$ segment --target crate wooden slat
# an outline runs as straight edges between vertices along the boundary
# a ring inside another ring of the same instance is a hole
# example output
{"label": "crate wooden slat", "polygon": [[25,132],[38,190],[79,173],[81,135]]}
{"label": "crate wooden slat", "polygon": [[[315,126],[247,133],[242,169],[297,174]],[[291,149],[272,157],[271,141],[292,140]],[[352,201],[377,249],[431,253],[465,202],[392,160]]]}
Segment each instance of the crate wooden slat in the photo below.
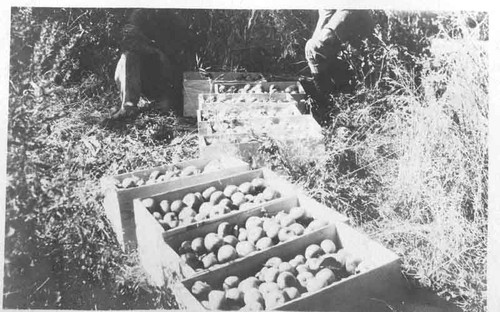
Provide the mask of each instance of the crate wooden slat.
{"label": "crate wooden slat", "polygon": [[[266,203],[249,210],[236,213],[217,220],[210,220],[198,227],[191,229],[185,229],[184,231],[173,234],[175,235],[164,233],[164,238],[170,253],[169,259],[176,259],[179,263],[184,277],[188,277],[195,274],[195,271],[182,260],[177,252],[182,242],[187,240],[191,240],[197,237],[204,236],[211,232],[216,232],[218,225],[222,222],[227,222],[233,225],[244,225],[245,221],[251,216],[275,215],[280,211],[288,213],[292,207],[300,206],[305,208],[309,216],[315,219],[322,220],[326,220],[331,223],[338,222],[348,222],[348,219],[343,215],[303,195],[298,196],[292,196],[279,199],[275,201]],[[225,265],[231,265],[230,263]]]}
{"label": "crate wooden slat", "polygon": [[395,302],[401,298],[404,282],[401,275],[400,260],[397,255],[358,231],[343,223],[337,223],[317,231],[312,235],[306,235],[296,239],[242,259],[229,266],[200,274],[184,280],[175,287],[176,298],[182,305],[188,309],[206,310],[196,298],[189,291],[196,280],[205,281],[213,287],[219,287],[227,276],[235,275],[243,279],[256,273],[268,259],[277,255],[286,261],[304,252],[305,248],[311,244],[318,243],[327,238],[331,239],[340,246],[354,252],[371,261],[374,265],[370,270],[343,279],[315,292],[306,294],[275,308],[277,310],[308,311],[385,311],[386,306],[380,304],[380,302]]}
{"label": "crate wooden slat", "polygon": [[196,111],[198,108],[198,93],[208,93],[213,92],[213,83],[219,81],[237,82],[242,80],[247,81],[247,78],[250,82],[259,81],[264,81],[262,74],[258,73],[221,72],[207,72],[212,76],[212,80],[209,80],[207,76],[203,75],[199,72],[185,72],[183,76],[183,90],[184,104],[183,115],[186,117],[196,117]]}
{"label": "crate wooden slat", "polygon": [[[156,193],[198,184],[203,182],[212,180],[218,177],[230,176],[249,169],[249,164],[242,161],[236,158],[229,157],[226,155],[222,156],[208,155],[206,157],[168,165],[107,177],[101,178],[101,185],[104,192],[104,199],[103,203],[105,210],[107,216],[111,222],[112,226],[123,249],[129,249],[133,250],[137,246],[134,220],[133,205],[133,199],[140,197],[146,197]],[[217,157],[223,157],[225,164],[225,168],[217,171],[181,178],[159,183],[124,189],[119,189],[114,186],[113,179],[121,180],[134,176],[147,179],[152,171],[158,170],[162,172],[175,167],[182,169],[190,166],[194,166],[201,169],[211,161],[219,159]]]}

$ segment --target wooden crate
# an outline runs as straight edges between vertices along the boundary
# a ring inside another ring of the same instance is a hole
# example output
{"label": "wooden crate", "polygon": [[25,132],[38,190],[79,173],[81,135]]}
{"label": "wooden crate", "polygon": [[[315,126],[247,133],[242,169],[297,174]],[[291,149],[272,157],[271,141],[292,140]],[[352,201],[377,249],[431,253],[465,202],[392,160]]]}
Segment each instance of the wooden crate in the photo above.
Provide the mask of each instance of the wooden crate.
{"label": "wooden crate", "polygon": [[183,76],[183,90],[184,104],[183,115],[186,117],[195,117],[198,106],[198,94],[214,92],[213,86],[215,82],[220,81],[235,82],[244,80],[245,81],[265,81],[261,73],[219,72],[207,72],[212,76],[212,80],[199,72],[185,72]]}
{"label": "wooden crate", "polygon": [[[249,164],[232,157],[216,155],[209,155],[203,158],[191,160],[175,164],[168,165],[107,177],[101,178],[101,184],[104,194],[104,206],[106,214],[110,221],[120,243],[123,249],[129,249],[133,250],[137,246],[133,210],[133,199],[140,197],[146,197],[156,193],[163,192],[170,190],[194,185],[220,177],[229,176],[249,169]],[[191,176],[155,184],[123,189],[116,188],[113,182],[114,179],[122,180],[129,177],[135,176],[143,178],[147,178],[152,171],[158,170],[163,171],[176,167],[182,169],[190,166],[194,166],[201,169],[212,160],[216,160],[222,156],[227,168],[220,170],[195,176]]]}
{"label": "wooden crate", "polygon": [[[238,211],[209,220],[193,223],[187,226],[181,226],[166,232],[143,205],[139,199],[134,199],[134,212],[136,228],[138,249],[139,256],[143,267],[148,274],[149,280],[152,284],[160,286],[164,284],[164,275],[161,273],[166,270],[178,272],[182,276],[188,276],[193,272],[180,264],[178,257],[174,257],[175,253],[165,242],[165,239],[177,235],[183,235],[186,233],[202,227],[206,225],[211,227],[215,223],[223,220],[239,213]],[[244,182],[249,181],[257,177],[265,178],[267,184],[270,185],[279,192],[282,198],[287,198],[302,193],[293,185],[266,168],[261,168],[229,177],[218,179],[169,192],[149,196],[158,202],[164,199],[173,200],[181,198],[188,193],[202,191],[211,186],[221,189],[230,184],[238,185]],[[315,213],[322,213],[331,217],[343,221],[348,221],[345,217],[338,215],[333,211],[308,198],[303,195],[299,195],[299,202],[314,208]],[[274,202],[282,201],[279,199]]]}
{"label": "wooden crate", "polygon": [[[199,139],[200,155],[209,155],[213,153],[220,153],[224,152],[249,162],[255,163],[259,166],[265,166],[264,160],[258,151],[266,136],[275,140],[282,152],[293,158],[308,159],[312,159],[318,161],[324,161],[326,156],[325,147],[323,140],[322,129],[312,116],[308,115],[302,115],[279,118],[286,121],[282,127],[266,133],[259,132],[263,124],[267,121],[273,120],[273,118],[258,118],[241,121],[247,124],[253,131],[240,132],[231,134],[221,133],[213,134],[211,123],[205,122],[199,122]],[[302,129],[296,131],[287,129],[287,124]]]}
{"label": "wooden crate", "polygon": [[404,282],[402,278],[400,267],[400,260],[397,255],[358,231],[345,224],[338,222],[333,225],[321,229],[310,235],[305,235],[296,239],[241,259],[228,266],[203,273],[184,280],[176,286],[174,292],[179,303],[190,310],[206,310],[200,302],[191,294],[190,290],[195,281],[204,281],[216,288],[220,286],[227,276],[235,275],[243,279],[253,275],[260,270],[265,262],[271,257],[278,256],[286,261],[304,252],[305,248],[313,243],[318,244],[324,239],[332,239],[336,244],[361,255],[372,262],[372,268],[362,273],[350,276],[313,293],[309,293],[275,308],[277,310],[310,311],[386,311],[387,307],[384,303],[393,302],[400,300]]}
{"label": "wooden crate", "polygon": [[[335,222],[341,222],[345,223],[349,221],[346,216],[341,214],[334,210],[329,208],[302,194],[281,198],[275,201],[262,204],[252,209],[225,216],[224,218],[214,220],[210,220],[198,227],[191,229],[187,228],[174,234],[164,233],[164,237],[169,253],[169,258],[179,263],[181,273],[183,277],[189,277],[197,273],[193,269],[182,260],[177,252],[182,242],[188,240],[192,240],[197,237],[206,235],[211,232],[216,232],[218,227],[221,222],[227,222],[233,225],[244,225],[246,220],[251,216],[275,215],[280,211],[288,213],[292,207],[300,206],[305,208],[309,216],[315,219],[326,220],[333,224]],[[232,262],[223,265],[231,265]]]}

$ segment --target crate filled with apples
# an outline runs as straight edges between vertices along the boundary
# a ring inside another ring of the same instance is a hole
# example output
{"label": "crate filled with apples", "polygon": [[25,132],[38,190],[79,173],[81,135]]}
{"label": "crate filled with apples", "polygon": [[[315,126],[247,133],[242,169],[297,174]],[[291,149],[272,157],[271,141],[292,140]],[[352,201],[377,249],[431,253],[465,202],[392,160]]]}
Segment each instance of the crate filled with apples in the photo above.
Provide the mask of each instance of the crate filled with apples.
{"label": "crate filled with apples", "polygon": [[227,264],[235,260],[289,241],[313,232],[335,221],[346,221],[345,217],[312,200],[300,199],[295,196],[291,196],[267,203],[255,208],[230,216],[213,223],[205,225],[195,229],[167,237],[165,240],[172,250],[172,256],[178,259],[187,275],[191,275],[197,272]]}
{"label": "crate filled with apples", "polygon": [[304,235],[288,242],[244,258],[229,265],[194,276],[183,281],[176,288],[176,294],[183,305],[190,309],[205,310],[328,310],[354,311],[375,298],[383,299],[390,296],[390,289],[399,283],[398,276],[400,272],[399,258],[393,253],[347,225],[340,223],[335,223],[317,230],[308,235]]}
{"label": "crate filled with apples", "polygon": [[212,180],[216,178],[228,176],[243,172],[249,169],[249,164],[244,162],[237,158],[225,155],[217,155],[211,154],[203,158],[186,161],[112,176],[108,176],[101,179],[101,185],[104,195],[104,207],[107,215],[111,222],[119,241],[123,247],[127,243],[134,244],[133,201],[136,198],[149,196],[157,193],[198,184],[203,182]]}
{"label": "crate filled with apples", "polygon": [[195,192],[189,192],[177,198],[157,200],[151,197],[139,199],[140,203],[147,209],[163,228],[166,231],[182,226],[188,225],[195,222],[200,222],[209,219],[217,218],[234,211],[242,211],[250,209],[260,204],[279,198],[281,194],[260,177],[256,177],[250,181],[246,181],[237,185],[233,184],[225,185],[219,187],[212,185]]}

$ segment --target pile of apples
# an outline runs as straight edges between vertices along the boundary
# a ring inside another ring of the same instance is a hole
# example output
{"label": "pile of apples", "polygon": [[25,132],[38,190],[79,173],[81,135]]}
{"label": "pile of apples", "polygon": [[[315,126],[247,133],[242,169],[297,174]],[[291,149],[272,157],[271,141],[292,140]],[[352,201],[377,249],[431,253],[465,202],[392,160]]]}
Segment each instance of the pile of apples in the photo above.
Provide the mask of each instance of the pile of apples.
{"label": "pile of apples", "polygon": [[245,182],[239,185],[228,185],[222,191],[213,186],[207,188],[202,192],[188,193],[183,197],[171,202],[167,200],[162,200],[158,202],[152,198],[148,198],[140,199],[142,203],[166,231],[177,227],[181,225],[186,225],[208,219],[215,218],[233,211],[243,211],[254,207],[257,205],[280,197],[280,194],[273,188],[267,185],[266,181],[262,178],[256,178],[249,182]]}
{"label": "pile of apples", "polygon": [[210,285],[203,281],[196,281],[191,288],[191,292],[202,304],[206,308],[212,310],[270,310],[302,296],[318,291],[348,276],[362,272],[368,269],[360,257],[349,252],[344,249],[338,249],[335,243],[329,239],[325,239],[319,244],[313,244],[308,246],[303,254],[299,254],[293,258],[286,261],[276,256],[270,258],[254,276],[250,276],[243,279],[239,276],[227,276],[221,285]]}
{"label": "pile of apples", "polygon": [[269,88],[265,88],[262,83],[257,83],[253,85],[251,84],[247,84],[242,87],[234,86],[236,85],[228,86],[221,84],[216,86],[218,93],[241,93],[245,94],[250,93],[263,94],[286,93],[295,94],[299,93],[299,88],[297,84],[293,84],[287,87],[282,90],[277,86],[273,84],[269,85]]}
{"label": "pile of apples", "polygon": [[216,159],[209,162],[201,169],[191,165],[186,167],[182,169],[175,166],[173,166],[165,171],[155,170],[150,173],[149,177],[144,177],[134,176],[125,178],[121,181],[115,178],[113,182],[116,187],[120,189],[124,189],[164,182],[170,181],[181,178],[186,177],[198,175],[203,173],[207,173],[216,171],[225,168],[225,162],[220,159]]}
{"label": "pile of apples", "polygon": [[197,237],[191,241],[187,240],[182,242],[178,252],[183,260],[195,270],[207,269],[217,265],[226,263],[240,257],[244,257],[254,252],[263,250],[316,230],[328,225],[328,222],[323,220],[315,220],[308,216],[304,207],[292,207],[289,213],[281,211],[273,216],[251,216],[242,224],[231,224],[224,221],[219,224],[217,231],[209,233],[204,236]]}

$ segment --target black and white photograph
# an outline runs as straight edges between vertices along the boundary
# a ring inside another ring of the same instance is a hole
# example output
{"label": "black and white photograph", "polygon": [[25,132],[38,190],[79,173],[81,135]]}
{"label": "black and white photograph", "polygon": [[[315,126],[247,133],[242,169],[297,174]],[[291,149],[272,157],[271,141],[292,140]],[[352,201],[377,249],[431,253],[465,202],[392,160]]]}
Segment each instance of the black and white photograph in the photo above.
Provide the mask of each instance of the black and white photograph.
{"label": "black and white photograph", "polygon": [[500,309],[499,283],[493,274],[500,264],[498,211],[493,185],[499,186],[499,146],[492,116],[498,116],[498,57],[498,15],[481,2],[476,6],[440,6],[435,3],[425,7],[350,3],[343,1],[279,4],[251,1],[144,2],[19,2],[4,6],[2,89],[6,91],[2,115],[2,201],[2,310],[247,310],[370,312],[479,312]]}

